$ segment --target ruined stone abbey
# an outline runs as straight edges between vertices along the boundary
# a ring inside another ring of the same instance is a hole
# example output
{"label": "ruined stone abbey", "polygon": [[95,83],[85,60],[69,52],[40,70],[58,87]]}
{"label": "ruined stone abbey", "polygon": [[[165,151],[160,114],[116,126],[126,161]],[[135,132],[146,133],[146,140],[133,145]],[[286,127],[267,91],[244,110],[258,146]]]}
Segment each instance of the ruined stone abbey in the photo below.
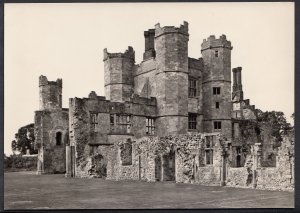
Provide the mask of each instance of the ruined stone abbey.
{"label": "ruined stone abbey", "polygon": [[[145,49],[142,62],[136,65],[134,48],[130,47],[123,53],[110,53],[104,48],[103,56],[105,83],[105,97],[99,96],[93,91],[85,98],[69,98],[69,108],[62,108],[62,80],[50,81],[44,75],[39,78],[40,108],[35,114],[35,126],[36,146],[38,150],[38,174],[49,173],[65,173],[67,177],[101,177],[113,180],[121,180],[126,179],[152,181],[170,181],[209,184],[216,184],[246,187],[270,188],[279,183],[285,189],[293,189],[293,160],[290,156],[277,154],[286,151],[284,146],[274,150],[272,146],[272,140],[267,131],[257,129],[254,125],[245,132],[243,128],[250,124],[255,124],[256,118],[255,106],[250,104],[249,99],[244,99],[241,74],[242,67],[231,68],[231,57],[232,45],[223,34],[219,37],[211,36],[203,40],[198,59],[188,57],[188,44],[189,38],[188,23],[184,22],[180,27],[154,25],[155,29],[150,29],[144,32],[145,42]],[[252,145],[249,149],[245,148],[243,136],[250,133]]]}

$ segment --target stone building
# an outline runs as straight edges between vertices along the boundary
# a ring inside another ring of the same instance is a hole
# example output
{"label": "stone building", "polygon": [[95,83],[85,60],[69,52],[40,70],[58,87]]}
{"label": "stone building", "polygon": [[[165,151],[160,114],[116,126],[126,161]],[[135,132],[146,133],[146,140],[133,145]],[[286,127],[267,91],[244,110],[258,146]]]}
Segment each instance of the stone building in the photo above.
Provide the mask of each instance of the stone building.
{"label": "stone building", "polygon": [[[36,144],[39,150],[38,159],[38,173],[49,172],[66,172],[66,177],[101,176],[113,179],[174,180],[181,182],[191,181],[201,183],[226,183],[226,177],[236,171],[242,171],[249,177],[249,170],[231,170],[227,168],[248,167],[250,154],[245,153],[245,131],[253,137],[247,139],[257,144],[261,144],[263,150],[272,152],[269,144],[263,140],[260,132],[255,128],[256,114],[254,105],[250,105],[249,99],[244,99],[241,74],[242,67],[238,67],[231,70],[231,56],[232,46],[224,34],[218,38],[211,36],[203,40],[201,47],[202,56],[197,59],[188,57],[188,44],[189,38],[188,23],[184,22],[180,27],[167,26],[162,27],[157,23],[154,29],[150,29],[144,32],[145,42],[145,50],[142,63],[136,64],[135,59],[135,52],[131,46],[123,53],[110,53],[105,48],[103,52],[104,71],[105,81],[105,97],[99,96],[93,91],[85,98],[69,98],[69,109],[62,108],[61,101],[61,94],[62,82],[60,78],[55,82],[48,81],[44,76],[40,76],[40,110],[35,113]],[[175,138],[167,152],[161,153],[156,150],[147,151],[152,144],[160,144],[169,137]],[[177,149],[183,149],[178,140],[193,154],[183,157]],[[146,148],[141,145],[143,141],[151,141]],[[192,162],[187,167],[184,162]],[[191,174],[186,168],[191,168]],[[233,73],[233,82],[230,80]]]}
{"label": "stone building", "polygon": [[241,68],[233,69],[234,76],[233,80],[234,110],[231,95],[231,53],[232,47],[231,42],[227,40],[225,34],[218,38],[211,36],[203,41],[201,48],[202,57],[198,59],[188,57],[188,43],[189,39],[188,22],[178,27],[168,26],[162,27],[158,23],[154,29],[150,29],[144,32],[145,42],[145,50],[142,63],[135,64],[135,52],[131,46],[123,53],[109,53],[105,48],[103,55],[105,78],[105,91],[106,97],[97,96],[96,92],[91,92],[87,98],[70,98],[70,143],[76,153],[76,172],[80,171],[80,162],[86,162],[86,157],[100,149],[104,149],[118,141],[128,139],[140,138],[144,136],[159,136],[185,134],[189,132],[202,133],[220,132],[230,141],[232,137],[232,127],[238,132],[239,122],[232,122],[235,115],[239,114],[241,119],[248,119],[247,113],[252,115],[251,119],[255,119],[254,107],[249,105],[249,100],[243,100],[241,81]]}
{"label": "stone building", "polygon": [[66,159],[65,161],[66,146],[69,140],[69,115],[68,109],[62,108],[62,79],[58,79],[55,81],[48,81],[46,76],[39,76],[39,103],[40,109],[35,112],[35,145],[38,150],[38,154],[37,171],[38,174],[47,173],[62,173],[66,171],[65,165]]}

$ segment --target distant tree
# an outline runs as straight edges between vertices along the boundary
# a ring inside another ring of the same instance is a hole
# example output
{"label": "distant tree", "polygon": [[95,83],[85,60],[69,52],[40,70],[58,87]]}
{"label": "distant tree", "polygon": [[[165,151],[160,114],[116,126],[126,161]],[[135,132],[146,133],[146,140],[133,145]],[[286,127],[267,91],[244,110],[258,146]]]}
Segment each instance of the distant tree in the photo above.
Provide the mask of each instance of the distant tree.
{"label": "distant tree", "polygon": [[294,133],[295,129],[294,124],[295,126],[295,113],[292,113],[291,117],[293,120],[292,132]]}
{"label": "distant tree", "polygon": [[276,141],[279,146],[282,140],[283,140],[283,136],[293,129],[293,128],[290,123],[288,123],[283,112],[279,111],[268,111],[264,112],[258,109],[257,112],[257,120],[259,125],[263,123],[270,125],[272,128],[272,136],[276,138]]}
{"label": "distant tree", "polygon": [[12,141],[11,146],[14,153],[16,152],[20,152],[22,154],[26,154],[26,150],[29,149],[31,155],[32,154],[36,154],[38,150],[34,150],[34,139],[35,141],[34,132],[34,124],[28,124],[28,125],[21,127],[15,135],[15,140]]}
{"label": "distant tree", "polygon": [[295,113],[292,113],[291,117],[294,121],[295,119]]}

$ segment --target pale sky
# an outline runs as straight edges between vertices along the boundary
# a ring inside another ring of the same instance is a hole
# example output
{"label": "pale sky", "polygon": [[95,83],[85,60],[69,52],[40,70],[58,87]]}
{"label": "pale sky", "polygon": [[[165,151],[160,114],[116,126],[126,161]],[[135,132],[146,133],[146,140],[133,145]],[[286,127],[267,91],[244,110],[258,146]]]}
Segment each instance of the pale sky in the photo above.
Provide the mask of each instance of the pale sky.
{"label": "pale sky", "polygon": [[94,90],[99,95],[104,95],[104,76],[103,49],[107,47],[109,52],[123,52],[128,46],[132,46],[136,53],[136,64],[141,62],[144,49],[144,31],[151,28],[158,22],[163,26],[174,26],[179,27],[186,20],[189,24],[189,57],[197,58],[201,57],[200,46],[204,38],[213,35],[219,36],[224,33],[232,43],[232,68],[242,66],[242,78],[244,97],[250,99],[250,103],[263,110],[274,110],[283,111],[291,123],[290,115],[294,112],[294,3],[289,2],[283,3],[277,3],[140,3],[130,4],[109,3],[37,4],[5,4],[4,23],[4,79],[5,105],[4,150],[5,154],[11,154],[11,143],[15,134],[20,127],[34,122],[34,111],[39,109],[39,99],[38,76],[43,75],[47,76],[49,80],[54,81],[58,78],[63,78],[63,107],[67,108],[69,98],[76,97],[87,97],[90,91]]}

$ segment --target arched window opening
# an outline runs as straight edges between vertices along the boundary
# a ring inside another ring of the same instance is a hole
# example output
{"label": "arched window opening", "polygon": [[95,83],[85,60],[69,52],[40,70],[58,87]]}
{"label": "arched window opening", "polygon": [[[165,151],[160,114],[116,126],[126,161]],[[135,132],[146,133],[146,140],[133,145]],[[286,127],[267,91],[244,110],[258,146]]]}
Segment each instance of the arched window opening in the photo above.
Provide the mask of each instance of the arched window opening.
{"label": "arched window opening", "polygon": [[61,145],[62,139],[62,133],[61,132],[57,132],[56,135],[56,145],[59,146]]}

